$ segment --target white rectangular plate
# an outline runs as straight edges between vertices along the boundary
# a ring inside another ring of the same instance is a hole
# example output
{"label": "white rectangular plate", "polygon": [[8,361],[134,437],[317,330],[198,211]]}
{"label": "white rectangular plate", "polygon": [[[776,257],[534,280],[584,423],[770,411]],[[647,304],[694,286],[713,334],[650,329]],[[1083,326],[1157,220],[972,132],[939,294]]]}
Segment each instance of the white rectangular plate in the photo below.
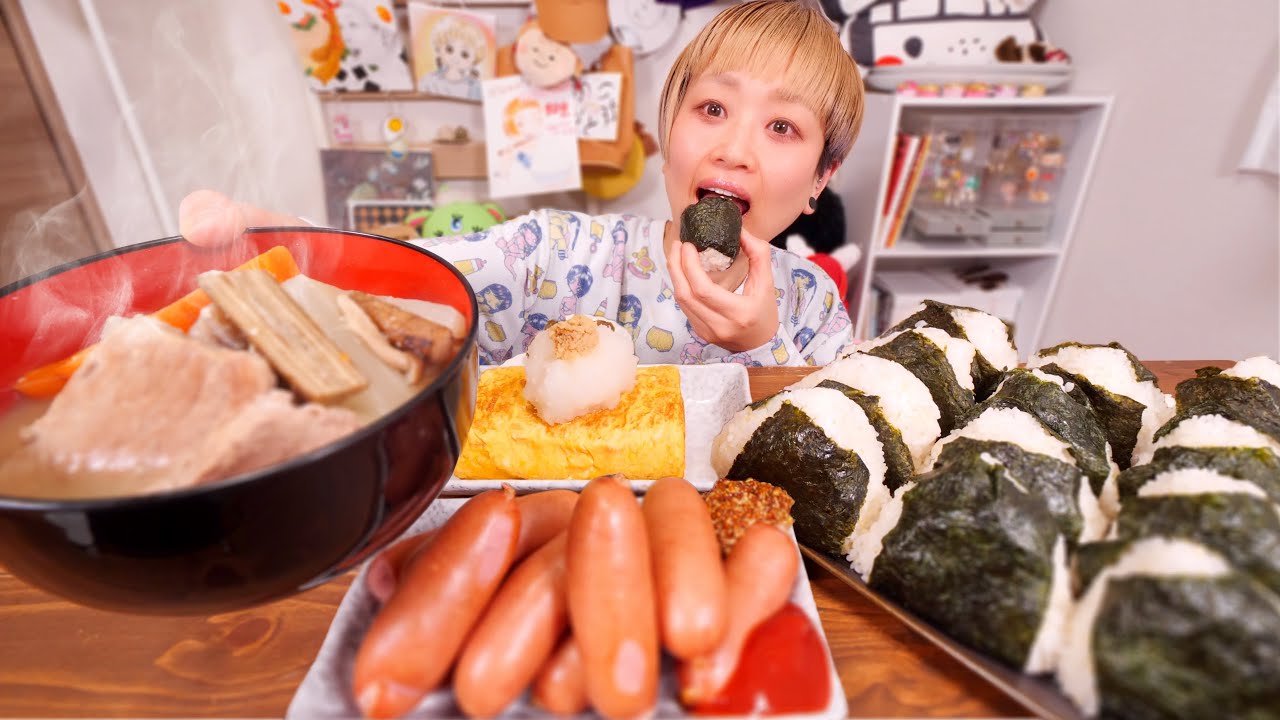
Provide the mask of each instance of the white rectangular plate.
{"label": "white rectangular plate", "polygon": [[[317,656],[297,690],[286,712],[286,718],[313,719],[362,717],[351,691],[354,659],[360,644],[378,608],[378,604],[365,588],[366,564],[355,579],[342,601]],[[807,720],[831,720],[848,717],[848,706],[820,621],[803,561],[801,561],[790,600],[805,612],[822,638],[827,657],[831,694],[827,708],[816,713],[768,716],[772,718],[803,718]],[[676,700],[675,668],[668,658],[664,658],[655,718],[673,718],[686,716]],[[424,699],[406,718],[459,718],[464,717],[454,702],[451,690],[438,690]],[[467,499],[459,498],[435,500],[405,535],[417,534],[442,525]],[[500,718],[523,718],[544,716],[522,696]],[[714,716],[698,716],[700,720]]]}
{"label": "white rectangular plate", "polygon": [[[734,363],[678,366],[685,412],[685,479],[702,491],[710,490],[718,478],[711,464],[711,448],[713,441],[729,418],[751,402],[747,371],[744,366]],[[468,496],[509,484],[520,494],[550,489],[582,489],[590,480],[546,479],[462,479],[452,476],[442,491],[442,496]],[[632,488],[643,493],[654,480],[632,480]]]}

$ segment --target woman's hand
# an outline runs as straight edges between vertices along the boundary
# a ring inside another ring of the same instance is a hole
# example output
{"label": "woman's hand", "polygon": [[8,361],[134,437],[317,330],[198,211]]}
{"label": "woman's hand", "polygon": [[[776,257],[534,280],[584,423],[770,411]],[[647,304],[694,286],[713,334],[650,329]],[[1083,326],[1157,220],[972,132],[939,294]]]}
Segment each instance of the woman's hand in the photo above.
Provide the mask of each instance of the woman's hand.
{"label": "woman's hand", "polygon": [[296,217],[264,210],[247,204],[235,202],[226,196],[211,190],[198,190],[189,194],[181,201],[179,209],[179,233],[195,246],[212,247],[229,244],[242,236],[246,228],[265,226],[296,226],[308,224]]}
{"label": "woman's hand", "polygon": [[734,352],[750,350],[762,345],[775,336],[779,325],[776,296],[771,260],[771,245],[753,236],[744,229],[741,235],[741,250],[748,259],[748,272],[741,295],[716,284],[702,267],[696,247],[690,243],[676,241],[667,252],[667,262],[672,281],[675,299],[690,321],[693,329],[702,339]]}

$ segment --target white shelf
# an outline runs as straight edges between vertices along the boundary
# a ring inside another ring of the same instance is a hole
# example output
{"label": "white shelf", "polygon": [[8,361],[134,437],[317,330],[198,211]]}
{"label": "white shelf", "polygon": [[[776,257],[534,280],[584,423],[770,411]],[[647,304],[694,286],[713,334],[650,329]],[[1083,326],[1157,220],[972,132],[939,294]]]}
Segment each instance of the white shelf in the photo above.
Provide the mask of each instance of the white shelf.
{"label": "white shelf", "polygon": [[[980,260],[1007,274],[1023,291],[1023,298],[1015,319],[1015,342],[1023,359],[1039,348],[1041,333],[1048,315],[1103,138],[1112,102],[1111,97],[1056,95],[1033,98],[924,98],[868,93],[862,130],[850,157],[829,186],[843,198],[846,215],[846,242],[860,246],[863,260],[851,271],[849,309],[858,336],[869,336],[868,302],[877,270],[899,271],[928,268],[959,267]],[[923,242],[910,237],[901,238],[892,248],[881,248],[870,239],[881,237],[880,209],[884,207],[897,135],[907,118],[919,119],[936,113],[948,116],[1038,115],[1074,117],[1078,123],[1045,244],[1033,246],[991,246],[976,240]]]}

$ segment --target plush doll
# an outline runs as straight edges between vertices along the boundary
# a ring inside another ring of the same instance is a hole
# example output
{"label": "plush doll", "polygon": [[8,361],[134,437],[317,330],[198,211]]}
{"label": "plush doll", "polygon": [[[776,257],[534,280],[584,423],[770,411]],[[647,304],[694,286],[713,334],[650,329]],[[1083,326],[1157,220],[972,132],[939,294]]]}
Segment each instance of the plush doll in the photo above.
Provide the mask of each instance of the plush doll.
{"label": "plush doll", "polygon": [[859,246],[846,244],[846,225],[843,205],[837,194],[826,190],[818,196],[817,208],[813,214],[802,214],[794,222],[771,241],[772,245],[809,259],[827,272],[835,282],[842,299],[848,298],[848,273],[862,256]]}
{"label": "plush doll", "polygon": [[[579,158],[584,170],[620,172],[625,170],[628,158],[635,146],[634,107],[634,58],[630,48],[615,43],[610,33],[608,0],[535,0],[536,16],[521,29],[514,44],[500,49],[496,59],[496,75],[501,76],[520,74],[532,85],[546,87],[585,72],[619,72],[622,77],[618,115],[618,137],[614,140],[579,140]],[[569,58],[564,56],[565,49],[573,55],[573,71],[569,73]]]}
{"label": "plush doll", "polygon": [[500,207],[493,203],[455,202],[437,207],[433,210],[414,213],[406,217],[405,224],[414,229],[418,237],[439,237],[461,235],[482,231],[500,223],[507,219]]}

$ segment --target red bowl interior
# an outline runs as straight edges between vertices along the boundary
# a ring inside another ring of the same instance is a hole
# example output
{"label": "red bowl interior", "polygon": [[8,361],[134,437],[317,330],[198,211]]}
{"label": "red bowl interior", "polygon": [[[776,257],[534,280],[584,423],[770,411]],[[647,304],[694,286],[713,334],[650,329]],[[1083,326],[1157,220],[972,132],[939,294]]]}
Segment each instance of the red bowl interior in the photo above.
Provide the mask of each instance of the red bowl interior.
{"label": "red bowl interior", "polygon": [[60,267],[0,290],[0,411],[16,400],[13,383],[27,371],[64,358],[98,339],[104,322],[109,316],[154,312],[197,288],[197,275],[208,270],[228,270],[275,246],[284,246],[292,253],[302,273],[314,279],[346,289],[447,304],[461,312],[469,326],[473,321],[471,287],[447,263],[412,246],[374,236],[333,230],[292,228],[250,231],[243,240],[221,248],[199,248],[176,238],[133,246]]}

